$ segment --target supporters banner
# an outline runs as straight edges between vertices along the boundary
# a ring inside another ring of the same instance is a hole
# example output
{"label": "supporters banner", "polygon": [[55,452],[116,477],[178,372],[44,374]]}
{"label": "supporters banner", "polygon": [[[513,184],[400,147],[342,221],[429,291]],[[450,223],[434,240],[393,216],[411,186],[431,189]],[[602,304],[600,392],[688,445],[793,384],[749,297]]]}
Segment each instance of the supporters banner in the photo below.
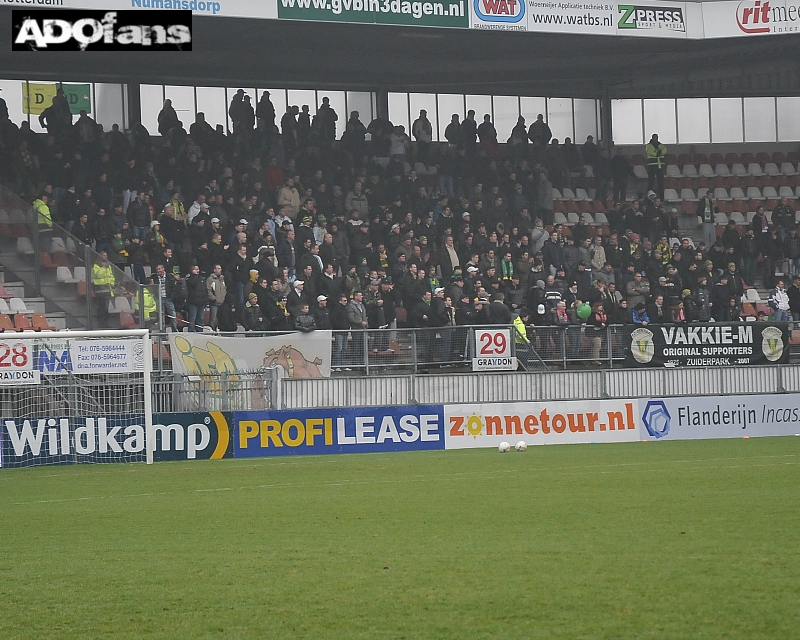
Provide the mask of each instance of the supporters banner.
{"label": "supporters banner", "polygon": [[219,412],[202,412],[200,413],[166,413],[153,415],[155,441],[154,450],[154,461],[206,459],[220,459],[233,456],[233,443],[230,436],[230,426],[232,422],[232,414]]}
{"label": "supporters banner", "polygon": [[284,19],[393,25],[466,28],[469,26],[468,0],[415,1],[403,0],[278,0],[278,17]]}
{"label": "supporters banner", "polygon": [[91,104],[91,85],[87,84],[36,83],[22,82],[23,114],[40,115],[46,108],[51,106],[53,97],[55,97],[58,88],[63,89],[73,115],[78,115],[82,109],[88,114],[92,113]]}
{"label": "supporters banner", "polygon": [[641,438],[651,440],[674,440],[796,435],[800,434],[800,411],[795,394],[686,397],[640,400],[642,430]]}
{"label": "supporters banner", "polygon": [[714,323],[679,325],[626,325],[625,332],[626,367],[679,367],[783,364],[789,362],[788,323],[769,323],[747,322],[730,324]]}
{"label": "supporters banner", "polygon": [[243,335],[235,337],[224,337],[201,333],[169,333],[169,341],[173,370],[184,375],[254,372],[264,367],[280,366],[282,377],[297,378],[330,377],[332,332],[320,330],[309,333],[294,332],[278,336],[254,337]]}
{"label": "supporters banner", "polygon": [[357,453],[445,449],[443,406],[413,406],[364,408],[233,412],[234,457],[262,457],[288,455]]}
{"label": "supporters banner", "polygon": [[639,439],[639,426],[636,420],[638,412],[638,400],[622,400],[555,401],[543,402],[445,405],[445,449],[454,449],[496,447],[504,441],[512,445],[521,440],[530,445],[541,444],[557,444],[631,442]]}

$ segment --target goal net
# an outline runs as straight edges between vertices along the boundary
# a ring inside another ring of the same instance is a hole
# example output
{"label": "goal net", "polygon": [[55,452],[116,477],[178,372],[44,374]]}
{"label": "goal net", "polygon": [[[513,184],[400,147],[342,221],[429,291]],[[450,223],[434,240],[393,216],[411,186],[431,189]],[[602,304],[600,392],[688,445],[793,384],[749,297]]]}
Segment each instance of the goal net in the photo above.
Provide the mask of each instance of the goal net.
{"label": "goal net", "polygon": [[0,467],[21,467],[56,464],[127,462],[152,462],[152,415],[150,385],[152,358],[149,335],[146,330],[124,331],[70,331],[43,333],[0,334]]}

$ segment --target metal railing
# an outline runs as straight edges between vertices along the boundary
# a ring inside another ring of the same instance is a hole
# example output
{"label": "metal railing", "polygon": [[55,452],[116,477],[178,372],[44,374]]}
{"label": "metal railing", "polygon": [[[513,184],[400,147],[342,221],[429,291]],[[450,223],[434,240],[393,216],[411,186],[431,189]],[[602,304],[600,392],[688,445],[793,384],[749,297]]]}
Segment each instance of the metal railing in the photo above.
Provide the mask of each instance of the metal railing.
{"label": "metal railing", "polygon": [[[148,318],[138,311],[145,306],[144,287],[124,271],[124,264],[110,263],[114,281],[113,286],[105,287],[95,286],[92,267],[102,260],[96,249],[106,248],[98,244],[94,247],[84,243],[54,221],[51,226],[38,225],[38,214],[31,205],[5,186],[0,185],[0,222],[3,232],[0,237],[13,247],[24,268],[19,271],[31,271],[32,278],[26,283],[32,290],[35,297],[44,296],[57,304],[62,300],[68,313],[75,321],[84,323],[86,329],[146,328]],[[58,266],[70,269],[71,280],[61,281],[57,278]],[[127,327],[123,319],[123,313],[130,314]],[[84,274],[75,278],[76,268]]]}
{"label": "metal railing", "polygon": [[800,365],[769,365],[771,366],[640,369],[607,369],[521,373],[440,373],[435,376],[417,374],[296,379],[279,377],[279,369],[272,369],[246,374],[210,376],[165,376],[153,381],[153,406],[155,412],[181,411],[337,408],[376,406],[575,400],[620,398],[719,395],[746,395],[772,393],[800,393]]}
{"label": "metal railing", "polygon": [[263,410],[279,408],[278,394],[279,390],[277,368],[272,367],[253,372],[226,373],[211,375],[198,375],[164,374],[152,377],[153,413],[210,411]]}
{"label": "metal railing", "polygon": [[[376,371],[385,372],[406,372],[419,373],[433,369],[471,366],[475,344],[475,332],[485,329],[510,329],[512,355],[517,357],[523,371],[547,370],[545,360],[541,358],[533,340],[530,346],[517,344],[514,339],[514,328],[510,325],[489,325],[424,328],[380,329],[332,331],[331,352],[331,368],[336,373],[360,373],[368,376]],[[155,345],[154,370],[164,372],[172,371],[168,333],[153,333],[152,338]],[[281,336],[287,332],[238,332],[219,335],[247,338]],[[588,356],[590,347],[585,345],[579,353]],[[556,338],[558,344],[565,344],[564,340]],[[554,362],[560,363],[563,359],[559,356]]]}

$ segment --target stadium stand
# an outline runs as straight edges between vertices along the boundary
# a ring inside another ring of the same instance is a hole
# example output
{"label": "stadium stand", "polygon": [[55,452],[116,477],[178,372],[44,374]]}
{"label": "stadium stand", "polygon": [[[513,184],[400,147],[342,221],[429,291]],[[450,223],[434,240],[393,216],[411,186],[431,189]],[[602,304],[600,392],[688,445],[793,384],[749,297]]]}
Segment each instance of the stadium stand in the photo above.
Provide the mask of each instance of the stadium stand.
{"label": "stadium stand", "polygon": [[[77,121],[61,107],[60,118],[48,119],[48,134],[37,134],[4,118],[0,131],[11,143],[1,152],[0,177],[6,186],[0,206],[0,228],[5,262],[24,264],[37,259],[52,298],[81,305],[96,315],[97,326],[125,327],[160,323],[148,305],[159,298],[165,313],[164,326],[173,330],[291,330],[307,304],[319,328],[356,329],[362,312],[368,327],[502,323],[527,306],[533,326],[559,322],[558,303],[565,302],[569,323],[580,323],[575,311],[582,302],[603,303],[613,321],[626,324],[643,318],[633,308],[642,302],[652,322],[734,320],[767,312],[770,316],[800,318],[800,267],[796,209],[800,188],[797,152],[664,155],[664,193],[655,193],[645,154],[607,156],[588,143],[580,148],[585,176],[578,187],[565,168],[563,144],[546,144],[531,134],[528,156],[507,158],[495,138],[460,135],[458,145],[433,144],[424,156],[402,128],[380,117],[365,125],[355,113],[345,122],[323,106],[308,120],[293,106],[278,118],[235,97],[229,108],[235,133],[228,137],[199,118],[187,129],[167,100],[159,117],[159,137],[136,123],[128,134],[105,130],[83,113]],[[43,303],[19,298],[0,288],[0,330],[52,330],[56,322],[41,313]],[[790,310],[775,307],[781,285],[789,290]],[[29,154],[36,162],[16,162]],[[364,303],[352,301],[362,291]]]}

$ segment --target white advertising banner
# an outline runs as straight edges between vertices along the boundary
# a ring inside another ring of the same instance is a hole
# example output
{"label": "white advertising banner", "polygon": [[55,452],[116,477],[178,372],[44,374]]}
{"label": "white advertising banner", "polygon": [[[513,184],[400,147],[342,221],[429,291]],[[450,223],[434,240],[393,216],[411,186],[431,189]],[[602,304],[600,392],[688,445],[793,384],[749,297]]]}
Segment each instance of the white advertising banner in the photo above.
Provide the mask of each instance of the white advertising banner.
{"label": "white advertising banner", "polygon": [[765,35],[775,35],[796,33],[800,32],[800,3],[796,0],[743,0],[739,2],[701,2],[705,38],[720,38]]}
{"label": "white advertising banner", "polygon": [[[58,8],[156,11],[191,10],[194,15],[262,19],[283,19],[374,24],[391,24],[409,26],[466,28],[487,30],[594,35],[704,39],[800,33],[800,0],[751,0],[710,2],[665,2],[642,0],[633,5],[615,2],[552,0],[471,0],[418,2],[390,0],[219,0],[62,0]],[[7,6],[30,7],[30,0],[5,0]]]}
{"label": "white advertising banner", "polygon": [[[163,11],[182,10],[191,10],[194,16],[206,16],[237,17],[267,19],[277,19],[277,0],[263,0],[256,2],[249,0],[98,0],[64,0],[58,8],[75,8],[101,10],[134,10],[138,9]],[[18,4],[24,6],[29,6],[25,0],[11,0],[8,4]]]}
{"label": "white advertising banner", "polygon": [[124,373],[130,372],[143,371],[144,365],[144,349],[142,340],[86,340],[76,339],[72,341],[71,352],[73,372],[79,374]]}
{"label": "white advertising banner", "polygon": [[5,386],[36,385],[40,384],[41,380],[41,374],[38,370],[32,371],[24,371],[20,370],[10,371],[4,371],[0,370],[0,385]]}
{"label": "white advertising banner", "polygon": [[688,34],[686,4],[669,2],[642,2],[638,4],[622,4],[606,2],[549,0],[472,0],[470,27],[474,29],[594,35],[613,35],[655,37],[673,37],[686,38]]}
{"label": "white advertising banner", "polygon": [[283,377],[298,378],[330,377],[332,331],[315,331],[310,333],[295,332],[278,336],[262,337],[251,337],[244,334],[236,337],[224,337],[200,333],[169,333],[169,339],[173,370],[184,375],[255,372],[264,367],[281,367]]}
{"label": "white advertising banner", "polygon": [[672,440],[730,438],[793,435],[800,433],[800,397],[796,394],[775,394],[771,395],[758,395],[664,398],[639,401],[642,438],[652,440]]}
{"label": "white advertising banner", "polygon": [[474,356],[472,360],[472,371],[495,371],[502,370],[513,371],[517,369],[517,358],[512,355],[511,329],[480,329],[475,332]]}
{"label": "white advertising banner", "polygon": [[445,449],[452,449],[496,447],[504,440],[512,445],[521,440],[530,445],[543,444],[602,443],[636,441],[640,439],[640,426],[637,421],[639,400],[595,400],[445,405]]}
{"label": "white advertising banner", "polygon": [[142,372],[144,367],[143,342],[138,339],[81,339],[77,338],[55,339],[39,338],[28,341],[31,347],[33,370],[43,375],[92,374],[123,373]]}

